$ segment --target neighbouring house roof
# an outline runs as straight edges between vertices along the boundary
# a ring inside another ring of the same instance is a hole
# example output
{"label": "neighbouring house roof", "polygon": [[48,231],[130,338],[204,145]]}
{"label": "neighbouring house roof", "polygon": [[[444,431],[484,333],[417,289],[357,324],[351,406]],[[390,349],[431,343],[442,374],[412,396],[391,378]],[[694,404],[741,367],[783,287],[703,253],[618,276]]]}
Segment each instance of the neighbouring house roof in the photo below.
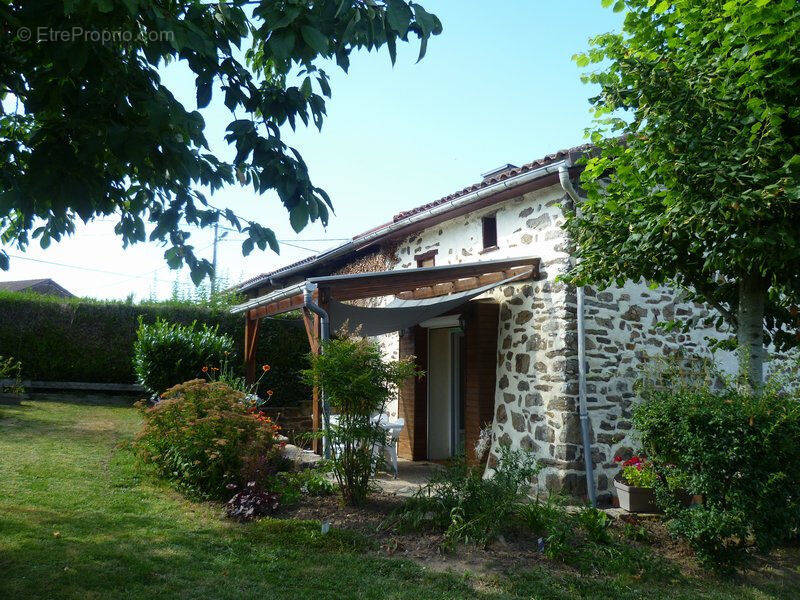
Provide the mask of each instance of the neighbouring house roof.
{"label": "neighbouring house roof", "polygon": [[13,291],[25,291],[47,295],[53,295],[63,297],[74,297],[74,295],[53,280],[48,278],[39,279],[20,280],[0,282],[0,290]]}
{"label": "neighbouring house roof", "polygon": [[[358,234],[348,241],[327,251],[301,260],[249,279],[239,284],[238,290],[244,292],[258,287],[275,285],[275,280],[281,279],[280,285],[286,284],[285,278],[299,276],[309,273],[329,260],[337,259],[365,248],[396,237],[399,232],[406,236],[414,230],[420,230],[430,226],[432,222],[419,218],[433,211],[438,211],[440,220],[447,217],[448,212],[454,212],[458,207],[454,203],[475,194],[475,200],[490,201],[494,197],[498,202],[507,198],[506,194],[500,194],[531,180],[523,180],[524,176],[535,173],[547,167],[566,162],[571,166],[578,157],[585,155],[592,147],[591,143],[578,146],[560,150],[518,167],[511,165],[506,169],[493,172],[479,182],[431,202],[397,214],[388,222]],[[553,174],[542,172],[541,179]],[[480,196],[482,191],[486,191],[486,195]]]}

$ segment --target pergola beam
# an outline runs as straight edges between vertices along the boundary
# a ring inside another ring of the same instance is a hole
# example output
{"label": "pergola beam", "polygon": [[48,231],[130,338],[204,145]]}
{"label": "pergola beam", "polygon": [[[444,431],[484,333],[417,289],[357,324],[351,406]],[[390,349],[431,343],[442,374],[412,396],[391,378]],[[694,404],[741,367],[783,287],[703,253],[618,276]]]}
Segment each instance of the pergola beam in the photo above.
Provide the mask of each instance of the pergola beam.
{"label": "pergola beam", "polygon": [[401,292],[396,295],[399,300],[411,300],[426,299],[475,289],[513,277],[519,277],[520,281],[534,276],[535,270],[531,267],[517,267],[508,270],[484,274],[479,276],[443,282],[430,286],[419,287],[413,290]]}
{"label": "pergola beam", "polygon": [[332,299],[341,301],[393,295],[399,296],[405,292],[412,292],[420,288],[432,287],[438,284],[451,284],[458,280],[474,278],[483,281],[482,285],[500,281],[503,273],[509,272],[515,268],[525,267],[531,271],[531,277],[538,277],[539,259],[524,258],[487,262],[395,271],[348,276],[327,281],[320,277],[318,285],[325,288]]}
{"label": "pergola beam", "polygon": [[[320,340],[320,319],[318,315],[312,312],[307,308],[303,308],[302,311],[304,324],[309,342],[310,349],[312,354],[319,354],[321,349]],[[320,395],[318,386],[312,387],[312,431],[316,433],[321,427]],[[317,453],[321,450],[319,441],[316,437],[312,439],[312,450]]]}
{"label": "pergola beam", "polygon": [[255,361],[259,327],[260,319],[251,317],[247,315],[245,326],[244,347],[245,377],[248,383],[255,382],[256,365]]}

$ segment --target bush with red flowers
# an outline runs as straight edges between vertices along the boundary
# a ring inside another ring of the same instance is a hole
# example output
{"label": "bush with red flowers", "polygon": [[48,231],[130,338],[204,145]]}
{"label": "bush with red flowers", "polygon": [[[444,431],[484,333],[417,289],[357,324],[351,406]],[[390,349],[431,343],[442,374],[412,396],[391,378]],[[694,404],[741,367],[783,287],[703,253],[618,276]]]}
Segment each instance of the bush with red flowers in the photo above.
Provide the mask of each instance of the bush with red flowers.
{"label": "bush with red flowers", "polygon": [[655,486],[658,476],[653,464],[643,455],[634,455],[629,460],[624,460],[618,456],[613,460],[621,465],[621,479],[625,484],[636,487],[645,488],[652,488]]}
{"label": "bush with red flowers", "polygon": [[[203,498],[223,498],[230,493],[229,484],[239,489],[262,476],[267,477],[275,472],[269,466],[281,463],[280,450],[283,444],[279,439],[279,426],[247,401],[244,394],[221,382],[213,382],[197,379],[173,387],[164,393],[157,405],[147,408],[142,406],[145,423],[135,442],[140,455],[145,461],[154,465],[162,476],[175,482],[183,489]],[[251,466],[256,463],[260,465],[257,470]]]}

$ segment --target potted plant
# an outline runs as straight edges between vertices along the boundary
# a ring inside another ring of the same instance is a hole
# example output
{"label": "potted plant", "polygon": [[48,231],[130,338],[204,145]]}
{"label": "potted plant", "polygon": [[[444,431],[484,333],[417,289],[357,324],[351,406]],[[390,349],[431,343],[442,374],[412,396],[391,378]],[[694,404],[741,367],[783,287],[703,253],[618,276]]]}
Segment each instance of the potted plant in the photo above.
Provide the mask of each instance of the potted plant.
{"label": "potted plant", "polygon": [[628,512],[643,513],[659,512],[655,500],[654,486],[658,478],[652,463],[643,456],[635,455],[627,460],[623,460],[620,456],[615,457],[615,462],[621,464],[622,469],[613,480],[616,489],[620,507]]}

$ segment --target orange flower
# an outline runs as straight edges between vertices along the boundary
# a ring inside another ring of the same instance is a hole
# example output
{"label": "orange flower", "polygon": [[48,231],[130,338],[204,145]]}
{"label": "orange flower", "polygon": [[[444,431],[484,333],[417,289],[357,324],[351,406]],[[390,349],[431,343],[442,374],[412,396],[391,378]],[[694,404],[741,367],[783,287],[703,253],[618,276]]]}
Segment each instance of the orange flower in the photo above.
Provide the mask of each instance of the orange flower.
{"label": "orange flower", "polygon": [[202,368],[202,372],[205,373],[207,373],[209,369],[208,366],[203,366]]}
{"label": "orange flower", "polygon": [[265,363],[262,367],[262,369],[264,372],[268,372],[270,369],[271,368],[270,365],[266,364]]}
{"label": "orange flower", "polygon": [[274,390],[269,390],[266,392],[268,396],[272,396],[274,392],[272,391]]}

